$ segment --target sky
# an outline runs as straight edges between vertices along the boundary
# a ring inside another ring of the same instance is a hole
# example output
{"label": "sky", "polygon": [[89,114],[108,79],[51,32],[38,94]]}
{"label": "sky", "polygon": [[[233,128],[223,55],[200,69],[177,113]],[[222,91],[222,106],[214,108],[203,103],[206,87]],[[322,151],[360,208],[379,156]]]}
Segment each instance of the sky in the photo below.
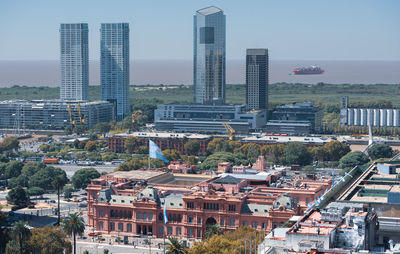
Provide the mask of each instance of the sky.
{"label": "sky", "polygon": [[213,5],[223,9],[226,16],[226,59],[244,59],[246,48],[256,47],[269,49],[270,60],[377,60],[400,61],[400,0],[346,0],[324,1],[305,0],[301,1],[289,0],[270,1],[264,0],[221,0],[217,1],[199,0],[82,0],[0,0],[0,60],[59,60],[59,23],[77,23],[84,22],[89,24],[89,56],[91,60],[99,60],[99,29],[101,23],[116,22],[130,22],[130,34],[131,60],[191,60],[193,53],[193,16],[196,10]]}

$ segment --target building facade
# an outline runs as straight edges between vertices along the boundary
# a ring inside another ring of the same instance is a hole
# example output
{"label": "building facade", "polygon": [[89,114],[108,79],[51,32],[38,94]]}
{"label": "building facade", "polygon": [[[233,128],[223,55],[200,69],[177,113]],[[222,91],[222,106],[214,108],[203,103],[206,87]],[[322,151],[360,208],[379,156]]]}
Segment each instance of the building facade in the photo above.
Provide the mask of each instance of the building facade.
{"label": "building facade", "polygon": [[190,104],[184,104],[172,103],[158,105],[154,115],[154,121],[157,129],[162,130],[182,132],[213,133],[226,133],[226,130],[222,123],[226,122],[239,133],[248,133],[250,130],[260,128],[264,126],[266,122],[266,112],[263,110],[257,110],[247,111],[245,105],[212,105]]}
{"label": "building facade", "polygon": [[[169,236],[174,236],[184,239],[202,239],[208,225],[218,224],[222,231],[232,231],[243,225],[267,232],[286,223],[288,219],[295,215],[300,215],[303,211],[288,194],[278,195],[274,194],[263,196],[250,193],[237,193],[233,194],[228,192],[235,186],[244,182],[231,177],[215,179],[207,185],[196,191],[180,188],[176,191],[173,185],[159,185],[155,184],[149,185],[131,178],[118,182],[107,176],[102,176],[101,178],[93,180],[87,188],[88,198],[88,221],[89,227],[93,227],[102,234],[129,237],[145,236],[152,235],[159,238],[163,237],[164,232]],[[164,225],[163,214],[165,205],[168,218],[168,223]]]}
{"label": "building facade", "polygon": [[61,76],[60,99],[65,100],[70,100],[85,101],[89,100],[89,67],[88,44],[88,24],[84,23],[79,23],[75,24],[60,24],[60,42],[61,64]]}
{"label": "building facade", "polygon": [[381,109],[359,108],[342,108],[340,114],[340,124],[350,126],[366,126],[370,125],[373,127],[400,127],[400,109]]}
{"label": "building facade", "polygon": [[105,24],[101,24],[101,39],[100,43],[101,53],[100,62],[101,70],[100,68],[101,84],[101,100],[108,101],[116,104],[116,117],[118,121],[122,120],[130,113],[129,90],[129,82],[130,78],[129,67],[129,23],[107,23]]}
{"label": "building facade", "polygon": [[212,6],[197,11],[194,17],[194,68],[193,72],[194,82],[194,103],[211,104],[225,104],[226,76],[225,41],[226,40],[225,23],[225,16],[222,10],[216,7]]}
{"label": "building facade", "polygon": [[71,126],[71,120],[79,124],[83,124],[90,128],[100,122],[108,122],[114,120],[114,105],[106,101],[88,102],[69,102],[58,100],[36,100],[32,101],[18,100],[13,101],[0,101],[0,128],[9,129],[63,129],[67,126]]}
{"label": "building facade", "polygon": [[[322,129],[322,112],[320,108],[311,102],[303,102],[300,103],[285,104],[278,106],[273,110],[272,115],[272,120],[278,120],[280,125],[287,123],[291,125],[295,122],[301,124],[305,124],[310,123],[310,132],[315,133],[319,133]],[[300,127],[303,128],[303,126]]]}
{"label": "building facade", "polygon": [[264,109],[268,110],[268,87],[269,83],[268,76],[268,49],[247,49],[246,54],[246,104],[249,109],[257,109],[255,110]]}

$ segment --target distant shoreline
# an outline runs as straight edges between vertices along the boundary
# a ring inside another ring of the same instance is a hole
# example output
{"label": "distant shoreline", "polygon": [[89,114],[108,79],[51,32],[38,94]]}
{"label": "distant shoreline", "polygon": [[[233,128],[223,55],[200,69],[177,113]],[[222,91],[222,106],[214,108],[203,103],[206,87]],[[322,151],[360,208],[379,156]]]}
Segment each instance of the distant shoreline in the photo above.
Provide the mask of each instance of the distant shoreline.
{"label": "distant shoreline", "polygon": [[[289,83],[297,83],[316,84],[320,82],[332,84],[400,84],[400,61],[393,61],[371,60],[366,61],[354,60],[270,60],[269,65],[269,77],[270,83],[284,82]],[[58,87],[60,83],[59,60],[28,60],[24,61],[14,60],[0,60],[0,87],[11,87],[15,85],[34,87],[44,86],[53,87]],[[130,74],[131,84],[138,85],[180,84],[189,85],[193,84],[192,75],[193,73],[192,60],[132,60],[130,66],[131,70]],[[234,59],[232,60],[227,60],[226,73],[228,84],[245,84],[245,59]],[[317,65],[326,70],[325,74],[315,75],[289,75],[294,68],[308,65]],[[95,60],[90,62],[90,68],[89,73],[90,83],[96,85],[100,84],[99,61]]]}

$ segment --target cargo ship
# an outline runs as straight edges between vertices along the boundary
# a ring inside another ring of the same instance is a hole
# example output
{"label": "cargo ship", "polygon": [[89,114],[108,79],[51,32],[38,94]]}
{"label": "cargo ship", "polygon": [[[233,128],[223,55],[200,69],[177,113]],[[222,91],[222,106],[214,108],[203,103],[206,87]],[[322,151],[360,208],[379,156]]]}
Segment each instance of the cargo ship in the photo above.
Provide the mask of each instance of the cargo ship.
{"label": "cargo ship", "polygon": [[317,66],[311,66],[309,67],[303,67],[294,69],[293,72],[294,75],[301,75],[316,74],[320,74],[324,73],[324,70]]}

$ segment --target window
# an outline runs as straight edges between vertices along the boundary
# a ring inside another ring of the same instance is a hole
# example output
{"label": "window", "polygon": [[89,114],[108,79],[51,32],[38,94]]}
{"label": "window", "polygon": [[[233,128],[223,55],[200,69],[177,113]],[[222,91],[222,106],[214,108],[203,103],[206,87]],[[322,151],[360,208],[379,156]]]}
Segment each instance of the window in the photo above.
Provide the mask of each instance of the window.
{"label": "window", "polygon": [[236,211],[236,205],[229,205],[228,210],[230,211],[234,211],[232,212]]}
{"label": "window", "polygon": [[234,218],[230,218],[230,226],[233,227],[235,226],[235,219]]}
{"label": "window", "polygon": [[278,223],[276,222],[273,223],[273,228],[277,228],[278,227]]}
{"label": "window", "polygon": [[247,221],[243,221],[242,224],[244,226],[248,226],[248,222]]}
{"label": "window", "polygon": [[178,227],[176,229],[176,234],[179,236],[181,236],[182,232],[181,233],[181,229],[182,228]]}
{"label": "window", "polygon": [[267,228],[267,223],[263,222],[262,224],[262,228],[265,229]]}
{"label": "window", "polygon": [[145,211],[143,214],[143,220],[146,220],[147,219],[147,215]]}
{"label": "window", "polygon": [[214,27],[200,27],[200,44],[213,44],[214,42]]}
{"label": "window", "polygon": [[187,208],[190,209],[194,209],[194,202],[188,202],[187,204]]}
{"label": "window", "polygon": [[159,228],[159,233],[164,234],[164,228],[165,227],[161,226]]}
{"label": "window", "polygon": [[103,230],[104,224],[103,222],[99,222],[98,224],[98,228],[99,230]]}
{"label": "window", "polygon": [[197,230],[197,238],[201,238],[201,230]]}
{"label": "window", "polygon": [[148,220],[151,221],[152,221],[152,213],[149,213],[148,216]]}
{"label": "window", "polygon": [[99,217],[103,217],[104,215],[104,211],[103,210],[99,210]]}
{"label": "window", "polygon": [[220,226],[224,226],[224,219],[221,219],[220,222]]}
{"label": "window", "polygon": [[122,232],[124,227],[123,228],[123,223],[118,223],[118,230]]}
{"label": "window", "polygon": [[189,227],[188,232],[189,237],[193,237],[193,230],[194,229],[190,228]]}
{"label": "window", "polygon": [[188,223],[191,224],[193,220],[193,216],[192,215],[188,215]]}
{"label": "window", "polygon": [[252,221],[254,222],[252,222],[252,227],[255,228],[257,228],[257,222]]}
{"label": "window", "polygon": [[198,217],[197,220],[197,224],[201,224],[201,217]]}
{"label": "window", "polygon": [[167,233],[168,235],[172,235],[172,227],[167,227]]}
{"label": "window", "polygon": [[116,223],[112,222],[110,224],[110,231],[115,231],[115,224]]}
{"label": "window", "polygon": [[137,220],[141,220],[141,215],[142,217],[141,212],[137,212],[136,217]]}
{"label": "window", "polygon": [[132,224],[128,223],[127,226],[127,232],[132,232]]}

